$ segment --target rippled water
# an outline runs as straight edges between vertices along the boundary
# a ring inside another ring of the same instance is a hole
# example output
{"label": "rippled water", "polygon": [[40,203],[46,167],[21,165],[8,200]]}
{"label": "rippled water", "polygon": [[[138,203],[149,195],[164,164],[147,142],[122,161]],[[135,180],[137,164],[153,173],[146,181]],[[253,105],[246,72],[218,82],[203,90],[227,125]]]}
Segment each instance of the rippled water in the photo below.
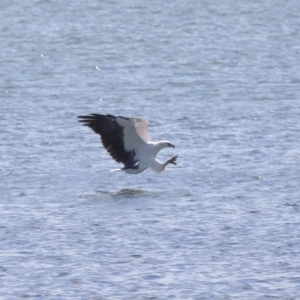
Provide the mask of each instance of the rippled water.
{"label": "rippled water", "polygon": [[[300,79],[300,25],[298,1],[146,1],[25,1],[2,1],[0,5],[0,94],[0,151],[1,155],[0,168],[1,213],[0,226],[0,299],[300,299],[300,235],[299,200],[300,110],[299,105]],[[176,149],[163,150],[159,156],[163,161],[178,153],[180,163],[157,175],[150,170],[136,176],[109,172],[118,166],[101,146],[98,136],[77,122],[76,116],[93,112],[145,117],[151,121],[149,132],[153,140],[167,139],[176,145]]]}

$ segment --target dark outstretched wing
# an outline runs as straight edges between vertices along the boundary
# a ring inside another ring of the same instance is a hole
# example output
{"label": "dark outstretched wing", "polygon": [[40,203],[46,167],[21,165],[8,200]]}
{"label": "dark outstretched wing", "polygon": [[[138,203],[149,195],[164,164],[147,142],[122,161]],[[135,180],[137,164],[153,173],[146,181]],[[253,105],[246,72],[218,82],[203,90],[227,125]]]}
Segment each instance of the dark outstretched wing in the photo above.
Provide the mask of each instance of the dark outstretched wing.
{"label": "dark outstretched wing", "polygon": [[125,150],[123,127],[119,125],[117,121],[116,122],[117,117],[112,115],[92,114],[88,116],[78,116],[80,122],[84,125],[90,127],[93,131],[101,136],[101,140],[104,147],[114,160],[120,163],[124,163],[126,167],[129,163],[134,161],[134,156],[135,154],[133,150],[129,151]]}

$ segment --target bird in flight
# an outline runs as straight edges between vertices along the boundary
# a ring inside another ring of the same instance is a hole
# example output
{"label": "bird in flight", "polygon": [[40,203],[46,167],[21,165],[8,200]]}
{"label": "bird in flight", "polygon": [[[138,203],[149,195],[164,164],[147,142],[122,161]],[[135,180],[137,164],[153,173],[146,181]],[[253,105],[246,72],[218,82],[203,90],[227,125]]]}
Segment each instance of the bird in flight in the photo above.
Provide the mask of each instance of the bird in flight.
{"label": "bird in flight", "polygon": [[84,116],[78,116],[80,122],[89,127],[96,133],[100,135],[103,146],[116,162],[125,164],[123,168],[115,170],[113,171],[124,171],[130,174],[138,174],[150,168],[157,172],[162,172],[168,164],[176,165],[177,155],[168,160],[164,163],[160,162],[156,157],[159,151],[168,147],[175,148],[174,145],[167,141],[152,142],[149,138],[147,130],[149,123],[146,119],[138,118],[130,118],[119,116],[95,114]]}

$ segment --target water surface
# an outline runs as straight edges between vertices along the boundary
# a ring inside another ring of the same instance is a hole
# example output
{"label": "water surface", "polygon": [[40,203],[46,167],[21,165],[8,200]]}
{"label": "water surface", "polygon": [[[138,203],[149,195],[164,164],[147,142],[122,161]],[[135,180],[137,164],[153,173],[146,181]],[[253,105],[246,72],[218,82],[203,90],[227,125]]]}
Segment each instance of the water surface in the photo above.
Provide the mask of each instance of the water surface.
{"label": "water surface", "polygon": [[[299,134],[300,130],[299,87],[299,3],[279,1],[183,1],[163,2],[154,0],[141,3],[134,1],[83,1],[62,2],[25,0],[27,1],[3,1],[0,6],[0,84],[1,88],[0,113],[0,189],[1,193],[0,252],[1,299],[296,299],[300,298],[299,221]],[[160,175],[149,170],[137,176],[108,172],[118,166],[108,155],[101,145],[97,135],[77,122],[76,116],[90,113],[107,113],[126,116],[141,116],[150,120],[149,135],[154,140],[169,139],[177,148],[163,150],[158,157],[163,161],[178,153],[178,166],[170,166]]]}

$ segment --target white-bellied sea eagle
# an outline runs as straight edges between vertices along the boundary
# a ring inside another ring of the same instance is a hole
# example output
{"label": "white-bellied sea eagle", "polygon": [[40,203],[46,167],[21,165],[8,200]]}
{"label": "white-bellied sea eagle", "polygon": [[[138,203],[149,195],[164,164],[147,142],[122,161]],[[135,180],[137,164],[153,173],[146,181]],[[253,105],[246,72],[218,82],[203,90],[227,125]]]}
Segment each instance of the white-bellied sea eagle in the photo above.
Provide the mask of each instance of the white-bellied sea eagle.
{"label": "white-bellied sea eagle", "polygon": [[174,145],[167,141],[151,142],[147,131],[149,123],[146,119],[138,118],[128,118],[120,116],[93,114],[86,116],[78,116],[80,122],[89,127],[96,133],[100,135],[103,146],[116,162],[125,164],[123,168],[117,170],[124,171],[131,174],[138,174],[149,168],[150,168],[157,172],[162,172],[168,164],[176,165],[177,156],[175,156],[163,163],[160,162],[156,157],[159,151],[167,147],[175,148]]}

